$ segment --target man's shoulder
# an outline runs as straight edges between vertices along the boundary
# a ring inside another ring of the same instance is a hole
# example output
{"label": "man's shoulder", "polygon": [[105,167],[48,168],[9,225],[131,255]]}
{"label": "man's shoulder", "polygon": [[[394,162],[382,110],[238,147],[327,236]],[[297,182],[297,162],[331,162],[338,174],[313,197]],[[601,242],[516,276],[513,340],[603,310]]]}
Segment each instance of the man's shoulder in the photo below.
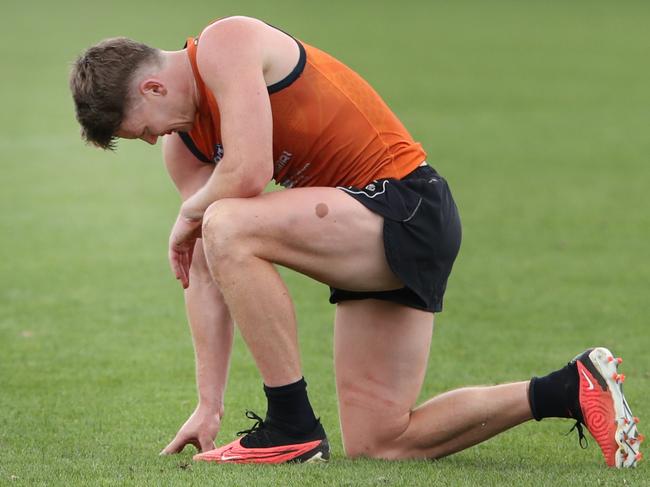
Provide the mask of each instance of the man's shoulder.
{"label": "man's shoulder", "polygon": [[218,20],[206,28],[200,35],[196,50],[196,64],[201,77],[214,91],[222,84],[239,85],[242,78],[248,76],[258,78],[263,76],[267,86],[285,77],[294,68],[300,56],[298,45],[295,39],[283,31],[252,17],[236,16]]}
{"label": "man's shoulder", "polygon": [[263,43],[264,31],[268,26],[258,19],[242,16],[235,16],[217,20],[204,29],[200,35],[196,52],[196,63],[201,75],[211,77],[227,74],[228,67],[239,64],[249,58],[253,58]]}
{"label": "man's shoulder", "polygon": [[224,42],[230,43],[235,42],[244,44],[255,42],[257,37],[266,30],[269,26],[262,21],[253,17],[241,16],[230,16],[215,21],[206,27],[201,33],[197,52],[212,50],[219,45],[223,46]]}

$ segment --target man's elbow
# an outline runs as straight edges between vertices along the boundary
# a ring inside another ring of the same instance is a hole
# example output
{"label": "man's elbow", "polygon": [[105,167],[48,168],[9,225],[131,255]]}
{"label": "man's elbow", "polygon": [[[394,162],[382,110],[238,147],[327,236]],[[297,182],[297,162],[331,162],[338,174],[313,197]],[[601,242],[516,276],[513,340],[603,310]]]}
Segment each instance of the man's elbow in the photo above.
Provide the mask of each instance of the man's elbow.
{"label": "man's elbow", "polygon": [[264,166],[255,166],[249,167],[239,180],[240,184],[238,191],[241,197],[252,197],[257,196],[264,192],[265,188],[272,179],[273,175],[273,166],[262,165]]}
{"label": "man's elbow", "polygon": [[266,187],[270,181],[270,178],[266,179],[256,179],[249,182],[246,188],[241,189],[246,193],[241,196],[246,197],[254,197],[259,195],[263,193]]}

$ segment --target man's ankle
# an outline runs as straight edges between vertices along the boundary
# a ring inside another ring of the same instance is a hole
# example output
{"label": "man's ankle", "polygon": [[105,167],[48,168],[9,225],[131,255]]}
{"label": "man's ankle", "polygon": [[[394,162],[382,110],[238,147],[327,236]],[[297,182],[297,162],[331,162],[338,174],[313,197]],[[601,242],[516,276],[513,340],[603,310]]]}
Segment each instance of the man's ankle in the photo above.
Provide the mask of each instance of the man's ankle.
{"label": "man's ankle", "polygon": [[307,395],[306,383],[303,377],[300,380],[293,383],[277,387],[269,387],[264,384],[264,390],[267,398],[268,406],[265,422],[293,436],[299,436],[312,432],[316,425],[317,421]]}

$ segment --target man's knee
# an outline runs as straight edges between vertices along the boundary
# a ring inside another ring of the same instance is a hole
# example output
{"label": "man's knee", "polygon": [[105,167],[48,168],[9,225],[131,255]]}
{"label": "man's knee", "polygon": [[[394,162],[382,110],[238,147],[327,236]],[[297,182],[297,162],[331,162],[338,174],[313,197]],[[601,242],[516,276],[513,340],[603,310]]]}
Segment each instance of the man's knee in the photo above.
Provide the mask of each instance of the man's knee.
{"label": "man's knee", "polygon": [[252,228],[242,208],[242,199],[230,198],[216,201],[209,206],[203,217],[202,236],[206,257],[210,267],[213,272],[231,263],[235,263],[250,254],[250,247],[249,242],[252,236]]}
{"label": "man's knee", "polygon": [[408,428],[411,412],[398,401],[393,399],[390,394],[378,394],[374,391],[369,393],[368,388],[360,390],[356,388],[347,387],[343,384],[342,391],[338,391],[342,417],[341,420],[344,448],[347,457],[362,457],[393,460],[401,457],[402,443],[401,438]]}
{"label": "man's knee", "polygon": [[402,452],[403,449],[396,438],[380,438],[369,431],[369,435],[361,438],[349,438],[344,440],[344,447],[345,455],[350,458],[368,458],[388,460],[397,460],[405,457]]}
{"label": "man's knee", "polygon": [[368,441],[368,439],[362,439],[359,438],[355,439],[344,440],[344,449],[345,455],[349,458],[380,458],[379,453],[379,445],[374,441]]}

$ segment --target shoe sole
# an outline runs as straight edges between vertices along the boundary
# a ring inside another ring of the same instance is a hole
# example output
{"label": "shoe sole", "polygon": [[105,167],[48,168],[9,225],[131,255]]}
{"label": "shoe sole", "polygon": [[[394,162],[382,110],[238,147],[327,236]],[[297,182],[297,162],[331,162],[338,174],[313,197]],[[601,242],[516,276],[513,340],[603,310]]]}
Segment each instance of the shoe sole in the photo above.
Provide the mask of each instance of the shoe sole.
{"label": "shoe sole", "polygon": [[[260,448],[254,448],[245,453],[229,450],[224,453],[223,449],[228,447],[229,445],[207,452],[195,454],[192,460],[219,463],[254,464],[312,463],[327,463],[330,457],[330,452],[328,440],[326,439],[311,442],[313,447],[296,456],[291,455],[298,453],[295,448],[290,448],[285,451],[277,450],[282,447],[276,447],[274,452],[269,452],[268,449]],[[301,445],[292,445],[296,447]]]}
{"label": "shoe sole", "polygon": [[328,463],[330,456],[330,452],[329,443],[326,437],[317,447],[310,451],[305,453],[298,457],[289,461],[288,463]]}
{"label": "shoe sole", "polygon": [[302,461],[304,462],[301,463],[326,463],[330,460],[324,456],[323,452],[318,452],[310,458]]}
{"label": "shoe sole", "polygon": [[606,384],[613,402],[616,426],[615,440],[618,446],[615,456],[615,467],[620,468],[626,468],[635,467],[641,458],[640,445],[642,438],[637,429],[638,418],[634,417],[623,393],[622,383],[624,379],[618,373],[619,362],[608,349],[600,347],[592,350],[588,356],[591,363]]}

